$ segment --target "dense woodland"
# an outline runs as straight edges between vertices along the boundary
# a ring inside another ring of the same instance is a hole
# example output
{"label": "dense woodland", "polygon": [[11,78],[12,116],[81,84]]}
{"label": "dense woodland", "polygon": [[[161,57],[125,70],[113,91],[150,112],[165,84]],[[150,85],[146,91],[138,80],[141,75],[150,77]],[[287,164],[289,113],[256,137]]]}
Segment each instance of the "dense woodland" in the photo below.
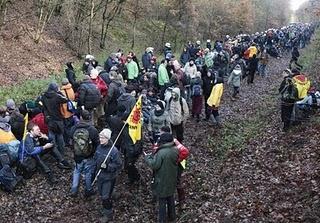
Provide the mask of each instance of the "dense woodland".
{"label": "dense woodland", "polygon": [[20,0],[16,1],[0,0],[0,23],[4,26],[13,22],[22,23],[19,35],[28,35],[36,43],[41,42],[44,33],[48,26],[58,26],[59,34],[67,44],[77,55],[81,55],[112,46],[114,42],[122,43],[122,47],[135,49],[150,46],[161,48],[166,41],[171,41],[175,49],[179,49],[188,40],[203,40],[220,38],[226,34],[233,35],[242,32],[255,32],[265,30],[270,27],[279,27],[288,23],[290,16],[289,1],[285,0],[180,0],[161,0],[157,1],[147,0],[42,0]]}

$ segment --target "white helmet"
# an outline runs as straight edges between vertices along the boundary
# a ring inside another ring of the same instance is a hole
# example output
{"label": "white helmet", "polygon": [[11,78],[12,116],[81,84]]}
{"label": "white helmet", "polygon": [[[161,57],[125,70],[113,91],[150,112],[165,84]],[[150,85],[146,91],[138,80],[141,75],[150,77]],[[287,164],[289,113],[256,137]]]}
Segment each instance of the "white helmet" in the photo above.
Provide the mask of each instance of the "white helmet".
{"label": "white helmet", "polygon": [[166,44],[165,42],[165,47],[169,47],[170,49],[171,45],[171,44],[167,42]]}
{"label": "white helmet", "polygon": [[200,45],[201,43],[199,39],[198,41],[197,39],[196,44]]}
{"label": "white helmet", "polygon": [[88,54],[88,55],[85,56],[85,59],[88,60],[93,60],[94,58],[94,56]]}
{"label": "white helmet", "polygon": [[207,39],[207,43],[210,43],[212,41],[209,39]]}

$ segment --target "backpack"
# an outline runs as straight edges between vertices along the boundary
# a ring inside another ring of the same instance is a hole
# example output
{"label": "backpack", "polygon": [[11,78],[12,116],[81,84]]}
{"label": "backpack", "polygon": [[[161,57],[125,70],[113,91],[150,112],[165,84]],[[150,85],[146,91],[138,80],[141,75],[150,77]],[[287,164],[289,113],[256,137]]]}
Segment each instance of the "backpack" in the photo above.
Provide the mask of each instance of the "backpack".
{"label": "backpack", "polygon": [[75,156],[80,156],[87,157],[91,155],[93,150],[92,141],[90,138],[89,131],[85,128],[79,128],[77,129],[76,129],[73,135],[74,153]]}
{"label": "backpack", "polygon": [[85,85],[86,92],[85,105],[85,106],[89,106],[85,109],[92,109],[96,107],[100,104],[101,95],[100,91],[96,86],[96,85],[92,83],[93,84],[91,84],[87,86]]}
{"label": "backpack", "polygon": [[292,84],[292,79],[288,79],[287,78],[286,83],[284,87],[280,93],[281,95],[281,99],[285,101],[295,101],[297,98],[297,90],[293,83]]}
{"label": "backpack", "polygon": [[20,179],[18,179],[15,173],[9,165],[4,165],[0,170],[0,187],[5,191],[11,193],[9,192],[13,192]]}
{"label": "backpack", "polygon": [[192,96],[201,96],[202,95],[202,91],[201,86],[200,84],[196,84],[192,86]]}
{"label": "backpack", "polygon": [[[181,108],[181,112],[183,116],[184,114],[183,103],[181,95],[179,99],[179,100]],[[170,110],[171,102],[173,99],[171,96],[168,102],[168,110]]]}

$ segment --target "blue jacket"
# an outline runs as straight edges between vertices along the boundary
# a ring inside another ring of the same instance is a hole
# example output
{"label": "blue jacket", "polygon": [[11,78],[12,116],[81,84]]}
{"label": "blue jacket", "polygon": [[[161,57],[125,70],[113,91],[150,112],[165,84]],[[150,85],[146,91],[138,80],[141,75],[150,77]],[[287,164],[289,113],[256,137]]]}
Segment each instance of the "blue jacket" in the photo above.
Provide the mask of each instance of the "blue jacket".
{"label": "blue jacket", "polygon": [[[103,181],[115,179],[121,169],[122,165],[122,161],[120,157],[120,153],[116,147],[114,147],[111,152],[108,159],[106,167],[101,169],[101,172],[98,178],[98,181]],[[94,158],[96,164],[97,170],[100,169],[102,164],[108,153],[111,148],[112,144],[110,141],[107,145],[104,145],[100,144],[97,149],[95,153]]]}
{"label": "blue jacket", "polygon": [[39,146],[39,142],[28,133],[24,142],[24,146],[23,147],[23,142],[21,141],[18,152],[18,157],[20,161],[23,161],[23,159],[30,156],[34,156],[38,155],[43,151],[43,147],[41,146]]}
{"label": "blue jacket", "polygon": [[151,67],[151,62],[152,54],[150,53],[145,52],[142,56],[142,63],[145,70],[147,71],[147,69]]}

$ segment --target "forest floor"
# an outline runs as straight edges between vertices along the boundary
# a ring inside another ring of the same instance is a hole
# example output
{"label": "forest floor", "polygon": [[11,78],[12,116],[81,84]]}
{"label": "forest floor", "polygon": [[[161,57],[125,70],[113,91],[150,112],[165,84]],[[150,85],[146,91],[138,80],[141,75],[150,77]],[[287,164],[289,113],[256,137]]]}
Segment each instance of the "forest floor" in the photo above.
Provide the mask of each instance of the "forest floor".
{"label": "forest floor", "polygon": [[[320,127],[320,118],[314,115],[312,119],[294,128],[285,134],[281,131],[280,106],[277,90],[282,80],[281,72],[287,67],[289,60],[288,56],[278,60],[272,59],[269,65],[268,78],[256,77],[254,84],[249,86],[243,80],[239,99],[233,102],[230,96],[231,88],[226,86],[220,111],[224,124],[223,128],[214,127],[203,121],[199,123],[191,119],[187,123],[185,133],[185,144],[189,147],[191,154],[188,160],[188,166],[184,174],[184,181],[187,192],[186,204],[181,208],[177,209],[178,222],[320,222],[320,216],[319,190],[320,173],[318,144]],[[0,214],[2,222],[98,222],[101,203],[98,196],[90,200],[84,200],[82,195],[78,198],[71,198],[67,196],[70,188],[72,172],[58,169],[53,161],[48,158],[58,182],[55,186],[48,185],[43,175],[37,174],[22,187],[18,187],[14,194],[5,194],[0,191]],[[116,190],[119,194],[119,198],[114,202],[114,222],[156,222],[156,205],[152,203],[150,186],[151,172],[140,157],[138,164],[142,177],[139,185],[130,186],[126,183],[127,177],[123,170],[117,181]],[[68,159],[72,160],[70,150]]]}

